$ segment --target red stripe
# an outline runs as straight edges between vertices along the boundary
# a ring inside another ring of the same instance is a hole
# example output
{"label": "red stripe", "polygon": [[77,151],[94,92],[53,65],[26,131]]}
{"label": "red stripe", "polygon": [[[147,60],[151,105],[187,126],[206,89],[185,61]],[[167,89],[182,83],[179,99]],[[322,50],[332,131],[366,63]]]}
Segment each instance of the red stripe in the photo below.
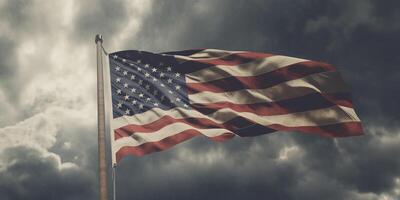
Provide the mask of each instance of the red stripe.
{"label": "red stripe", "polygon": [[[250,104],[235,104],[227,102],[223,102],[208,104],[199,104],[193,105],[198,111],[206,115],[210,114],[223,108],[229,108],[238,112],[251,112],[259,115],[266,116],[292,113],[324,108],[330,107],[337,104],[327,99],[322,95],[318,93],[313,93],[297,98],[273,102],[269,102]],[[135,132],[145,132],[150,133],[159,130],[167,125],[179,122],[187,124],[196,128],[206,129],[209,128],[224,128],[229,127],[233,131],[237,128],[232,128],[233,122],[228,121],[222,124],[216,123],[205,118],[186,118],[176,119],[167,115],[151,123],[142,125],[138,125],[132,124],[119,128],[114,131],[115,139],[118,139],[124,137],[128,137]],[[328,96],[346,96],[339,93],[337,94],[331,94]],[[351,105],[351,100],[347,98],[348,104]],[[342,103],[345,100],[341,100]]]}
{"label": "red stripe", "polygon": [[293,131],[327,137],[340,137],[357,136],[363,134],[362,124],[359,122],[344,122],[342,123],[332,124],[328,125],[316,126],[309,126],[289,127],[278,124],[275,124],[267,126],[263,126],[256,124],[250,125],[239,130],[234,133],[242,137],[251,137],[266,134],[277,131]]}
{"label": "red stripe", "polygon": [[207,115],[224,108],[229,108],[238,112],[250,112],[259,115],[266,116],[287,114],[312,110],[330,107],[336,105],[341,105],[352,108],[352,102],[349,94],[345,93],[338,93],[326,94],[316,93],[312,93],[303,96],[289,99],[282,100],[274,102],[267,102],[248,104],[236,104],[229,102],[222,102],[203,104],[193,104],[192,106],[197,110],[202,113]]}
{"label": "red stripe", "polygon": [[203,59],[192,60],[196,62],[213,65],[228,65],[232,66],[250,62],[254,61],[254,59],[266,58],[274,55],[272,54],[261,53],[253,52],[244,52],[240,53],[235,53],[222,57],[214,59],[207,59],[201,60]]}
{"label": "red stripe", "polygon": [[[119,150],[116,153],[116,159],[118,163],[124,156],[129,155],[141,156],[154,152],[162,151],[167,149],[175,145],[185,141],[194,137],[195,136],[200,135],[200,132],[199,132],[195,130],[186,130],[182,132],[181,132],[169,137],[165,138],[162,140],[155,142],[144,143],[144,144],[135,147],[131,146],[127,146],[123,147]],[[227,133],[216,137],[210,138],[214,141],[224,141],[233,137],[235,135],[229,134],[231,133]]]}
{"label": "red stripe", "polygon": [[309,61],[298,63],[291,65],[269,72],[259,75],[255,76],[239,77],[232,76],[225,78],[202,83],[187,83],[188,91],[189,94],[192,94],[200,92],[207,91],[219,93],[223,92],[239,90],[240,89],[258,89],[267,88],[280,83],[304,77],[313,74],[330,71],[334,71],[336,69],[331,65],[319,62]]}
{"label": "red stripe", "polygon": [[130,124],[120,128],[114,130],[114,139],[117,140],[124,137],[129,137],[136,132],[153,133],[151,132],[157,131],[166,126],[170,124],[181,122],[187,124],[196,128],[202,129],[219,128],[224,128],[228,130],[233,132],[238,129],[252,125],[256,124],[249,120],[242,117],[237,117],[230,120],[221,124],[215,122],[205,118],[190,118],[176,119],[170,116],[164,116],[151,123],[144,125],[140,125]]}
{"label": "red stripe", "polygon": [[[184,118],[176,119],[170,116],[164,116],[151,123],[143,125],[130,124],[120,128],[114,130],[114,139],[117,140],[124,137],[129,137],[136,132],[151,133],[159,130],[163,128],[168,125],[175,123],[183,123],[191,126],[195,128],[201,129],[224,128],[237,134],[242,135],[240,129],[258,124],[250,119],[239,116],[235,117],[232,119],[223,123],[217,123],[206,118]],[[279,125],[277,125],[271,125],[267,126],[262,126],[272,130],[267,132],[271,132],[274,130],[286,130],[291,131],[291,130],[304,131],[301,127],[288,127],[285,129],[285,126],[280,125],[280,129],[275,128]],[[324,134],[323,131],[314,130],[316,134]],[[251,111],[255,112],[254,110]],[[320,126],[323,127],[324,125]]]}
{"label": "red stripe", "polygon": [[[209,123],[213,124],[215,126],[219,126],[219,128],[225,128],[241,136],[249,136],[260,135],[257,133],[243,133],[240,129],[255,125],[263,127],[261,131],[265,133],[268,133],[276,131],[296,131],[318,135],[324,136],[337,137],[341,137],[357,135],[361,135],[363,131],[360,122],[347,122],[331,125],[311,126],[307,126],[289,127],[278,124],[274,124],[266,126],[260,125],[248,119],[242,117],[238,117],[219,125],[207,119],[197,119],[204,124]],[[130,137],[135,131],[139,126],[135,125],[128,125],[122,128],[114,130],[115,140],[117,140],[123,137]],[[160,125],[165,119],[161,118],[158,125],[153,125],[154,131],[159,130],[166,125]],[[190,125],[194,125],[189,122],[182,120],[170,118],[168,123],[175,123],[172,121],[180,121]],[[202,128],[207,129],[207,126],[203,126]],[[150,134],[153,131],[147,130]],[[151,126],[150,124],[147,126]]]}
{"label": "red stripe", "polygon": [[151,123],[143,125],[130,124],[126,126],[114,130],[115,140],[116,140],[123,137],[127,137],[131,136],[134,132],[140,132],[149,133],[157,131],[168,125],[175,123],[179,123],[178,122],[187,124],[195,128],[205,129],[216,128],[225,128],[224,124],[219,124],[205,118],[185,118],[177,119],[170,116],[166,115]]}
{"label": "red stripe", "polygon": [[200,52],[206,50],[204,49],[192,49],[188,50],[178,51],[168,52],[164,52],[160,54],[176,55],[185,56],[189,56]]}
{"label": "red stripe", "polygon": [[353,108],[353,105],[350,93],[326,93],[322,95],[328,100],[335,103],[335,104],[346,107]]}
{"label": "red stripe", "polygon": [[[360,122],[345,122],[347,123],[331,124],[333,125],[315,126],[289,127],[285,127],[281,125],[274,125],[268,126],[279,131],[298,131],[306,133],[315,134],[322,136],[331,137],[337,137],[358,136],[363,134],[362,126]],[[200,132],[193,130],[187,130],[177,134],[164,139],[157,142],[153,142],[145,143],[141,145],[136,147],[128,146],[123,147],[117,151],[116,155],[117,163],[125,156],[129,155],[142,156],[151,153],[165,150],[175,145],[192,138],[197,135],[200,135]],[[211,139],[215,141],[225,141],[233,137],[233,135],[229,133],[225,134]],[[244,134],[240,136],[247,137]]]}
{"label": "red stripe", "polygon": [[210,67],[216,65],[222,65],[233,66],[250,62],[254,62],[257,59],[268,58],[266,57],[274,56],[273,54],[269,54],[252,52],[243,52],[241,53],[236,53],[228,55],[223,57],[212,59],[204,59],[188,60],[180,64],[181,65],[177,68],[178,72],[185,73],[183,74],[189,73]]}
{"label": "red stripe", "polygon": [[344,122],[346,123],[341,123],[328,125],[318,126],[311,126],[291,127],[287,127],[277,124],[271,125],[267,127],[274,129],[278,131],[297,131],[310,134],[329,137],[339,137],[358,136],[363,134],[363,130],[362,125],[360,122]]}

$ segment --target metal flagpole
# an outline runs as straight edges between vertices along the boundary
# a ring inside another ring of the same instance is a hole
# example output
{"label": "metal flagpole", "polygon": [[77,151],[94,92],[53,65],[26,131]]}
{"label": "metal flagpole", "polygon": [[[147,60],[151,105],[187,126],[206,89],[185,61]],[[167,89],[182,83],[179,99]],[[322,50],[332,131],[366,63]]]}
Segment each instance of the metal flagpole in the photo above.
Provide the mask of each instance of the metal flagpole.
{"label": "metal flagpole", "polygon": [[105,119],[104,96],[103,72],[102,45],[103,39],[101,34],[97,34],[95,38],[95,42],[97,47],[97,94],[98,100],[97,98],[98,104],[98,152],[99,158],[98,156],[99,162],[99,184],[100,200],[108,200],[107,183],[107,170],[105,152]]}
{"label": "metal flagpole", "polygon": [[117,165],[115,164],[113,164],[112,172],[113,176],[112,175],[113,179],[113,200],[116,200],[116,169]]}

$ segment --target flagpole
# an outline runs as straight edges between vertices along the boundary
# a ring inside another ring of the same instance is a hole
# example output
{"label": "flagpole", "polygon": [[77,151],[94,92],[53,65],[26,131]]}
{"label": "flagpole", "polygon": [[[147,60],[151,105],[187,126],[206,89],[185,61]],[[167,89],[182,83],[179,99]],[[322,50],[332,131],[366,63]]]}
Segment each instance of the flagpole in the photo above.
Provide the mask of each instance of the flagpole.
{"label": "flagpole", "polygon": [[108,200],[107,181],[107,170],[105,154],[105,119],[104,96],[103,70],[102,46],[103,39],[101,34],[97,34],[95,38],[95,42],[97,47],[97,94],[98,100],[97,98],[98,104],[98,143],[99,177],[99,186],[100,200]]}

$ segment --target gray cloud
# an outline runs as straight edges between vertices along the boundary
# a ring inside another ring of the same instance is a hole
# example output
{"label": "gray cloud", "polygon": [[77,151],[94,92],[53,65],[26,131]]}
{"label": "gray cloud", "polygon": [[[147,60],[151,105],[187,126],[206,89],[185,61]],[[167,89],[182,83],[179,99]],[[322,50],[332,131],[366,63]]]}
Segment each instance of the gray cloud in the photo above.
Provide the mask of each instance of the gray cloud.
{"label": "gray cloud", "polygon": [[1,190],[0,197],[5,200],[32,199],[91,199],[95,198],[95,181],[94,173],[90,171],[80,169],[74,165],[66,163],[61,164],[58,157],[50,154],[45,156],[36,149],[22,146],[20,147],[9,148],[2,152],[1,158],[3,162],[7,163],[0,172],[0,186]]}
{"label": "gray cloud", "polygon": [[117,170],[118,199],[355,199],[363,200],[394,199],[400,198],[400,161],[396,157],[400,145],[399,128],[397,121],[400,117],[398,86],[399,74],[397,68],[399,61],[399,6],[398,1],[317,1],[307,0],[291,1],[287,0],[251,1],[192,1],[86,1],[52,2],[0,1],[0,129],[1,141],[0,154],[0,199],[57,199],[83,199],[97,199],[97,178],[95,80],[95,53],[93,37],[97,32],[104,35],[106,48],[110,51],[134,48],[159,52],[184,49],[203,48],[262,51],[325,61],[337,65],[353,89],[354,102],[365,126],[366,136],[341,139],[330,139],[300,134],[277,133],[253,138],[237,138],[224,144],[216,144],[203,138],[197,138],[179,145],[171,150],[139,158],[125,158]]}

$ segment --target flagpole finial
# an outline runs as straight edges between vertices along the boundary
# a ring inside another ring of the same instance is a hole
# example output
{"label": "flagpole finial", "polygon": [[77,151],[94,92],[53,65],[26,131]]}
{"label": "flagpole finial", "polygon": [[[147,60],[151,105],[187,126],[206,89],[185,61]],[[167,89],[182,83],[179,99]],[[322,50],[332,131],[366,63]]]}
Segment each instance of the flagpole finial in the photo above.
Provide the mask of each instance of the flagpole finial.
{"label": "flagpole finial", "polygon": [[95,38],[95,43],[99,43],[98,42],[102,43],[103,42],[103,38],[101,34],[97,34]]}

